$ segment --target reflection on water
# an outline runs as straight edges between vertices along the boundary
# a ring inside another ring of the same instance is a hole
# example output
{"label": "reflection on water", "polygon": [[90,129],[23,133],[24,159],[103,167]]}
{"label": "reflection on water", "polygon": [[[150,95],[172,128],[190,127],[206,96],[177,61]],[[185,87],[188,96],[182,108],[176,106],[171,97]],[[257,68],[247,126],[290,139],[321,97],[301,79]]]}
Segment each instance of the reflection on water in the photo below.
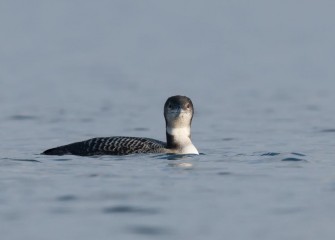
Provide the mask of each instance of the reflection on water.
{"label": "reflection on water", "polygon": [[197,157],[199,155],[185,154],[181,155],[183,154],[178,155],[180,154],[161,154],[159,155],[153,156],[153,157],[158,159],[175,160],[183,160],[190,159],[194,158],[193,159]]}
{"label": "reflection on water", "polygon": [[168,163],[168,166],[174,167],[178,167],[187,169],[191,169],[193,166],[193,164],[189,162],[177,162],[173,163]]}
{"label": "reflection on water", "polygon": [[166,154],[162,154],[154,156],[154,158],[163,160],[167,160],[172,161],[168,163],[168,166],[173,167],[178,167],[186,169],[190,169],[194,166],[193,165],[192,161],[195,161],[198,157],[198,155],[194,155],[190,154],[191,155],[185,154],[187,155]]}

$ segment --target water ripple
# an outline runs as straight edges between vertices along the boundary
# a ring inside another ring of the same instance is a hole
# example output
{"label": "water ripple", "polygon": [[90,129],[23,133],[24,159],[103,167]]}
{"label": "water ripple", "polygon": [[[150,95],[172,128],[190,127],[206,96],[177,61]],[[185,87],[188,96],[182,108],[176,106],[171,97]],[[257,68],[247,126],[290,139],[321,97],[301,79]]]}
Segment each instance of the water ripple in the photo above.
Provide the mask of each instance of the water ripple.
{"label": "water ripple", "polygon": [[230,172],[218,172],[217,174],[221,176],[225,176],[233,174]]}
{"label": "water ripple", "polygon": [[190,154],[183,155],[173,154],[164,154],[162,155],[156,155],[152,158],[164,159],[169,160],[183,160],[191,158],[195,156],[199,156],[198,155]]}
{"label": "water ripple", "polygon": [[294,152],[290,153],[293,155],[302,156],[307,156],[305,154]]}
{"label": "water ripple", "polygon": [[38,117],[30,115],[13,115],[8,118],[11,120],[23,121],[26,120],[34,120],[38,119]]}
{"label": "water ripple", "polygon": [[156,235],[154,236],[161,235],[166,235],[171,233],[171,231],[165,228],[154,226],[131,226],[133,227],[128,227],[128,230],[133,233],[144,235]]}
{"label": "water ripple", "polygon": [[335,133],[335,129],[324,129],[319,132],[328,133]]}
{"label": "water ripple", "polygon": [[61,161],[59,162],[64,161],[70,161],[74,159],[66,158],[54,158],[56,159],[52,159],[52,161]]}
{"label": "water ripple", "polygon": [[280,154],[281,153],[273,152],[269,152],[267,153],[261,154],[261,156],[275,156]]}
{"label": "water ripple", "polygon": [[280,161],[289,161],[296,162],[300,161],[307,162],[307,160],[298,158],[290,157],[286,158],[285,158]]}
{"label": "water ripple", "polygon": [[135,207],[131,206],[124,205],[120,205],[120,206],[107,207],[103,209],[103,212],[109,214],[156,214],[160,211],[158,209],[152,208]]}
{"label": "water ripple", "polygon": [[59,197],[58,196],[57,201],[61,201],[64,202],[77,200],[77,197],[73,195],[64,195]]}
{"label": "water ripple", "polygon": [[1,158],[4,160],[18,161],[27,162],[42,163],[40,161],[33,159],[23,159],[9,158]]}

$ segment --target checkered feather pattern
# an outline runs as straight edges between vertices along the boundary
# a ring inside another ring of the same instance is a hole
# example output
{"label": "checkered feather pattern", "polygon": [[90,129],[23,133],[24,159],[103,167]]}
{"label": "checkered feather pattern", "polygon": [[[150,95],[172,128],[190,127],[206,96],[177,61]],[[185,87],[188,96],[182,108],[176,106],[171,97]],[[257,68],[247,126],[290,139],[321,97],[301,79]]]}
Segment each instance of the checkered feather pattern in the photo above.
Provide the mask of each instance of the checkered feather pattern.
{"label": "checkered feather pattern", "polygon": [[105,137],[95,138],[58,147],[46,150],[43,154],[48,155],[63,155],[70,154],[82,156],[103,155],[124,155],[138,153],[166,153],[166,143],[153,139],[149,138],[135,137],[128,137],[116,136],[114,137]]}

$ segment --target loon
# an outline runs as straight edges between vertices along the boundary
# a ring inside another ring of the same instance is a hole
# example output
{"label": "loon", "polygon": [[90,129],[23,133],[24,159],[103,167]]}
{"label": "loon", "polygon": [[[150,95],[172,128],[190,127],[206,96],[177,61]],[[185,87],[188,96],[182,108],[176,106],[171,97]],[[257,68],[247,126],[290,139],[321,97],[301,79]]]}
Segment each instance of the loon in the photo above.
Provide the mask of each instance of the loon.
{"label": "loon", "polygon": [[165,103],[164,108],[164,114],[166,125],[166,143],[155,139],[139,137],[127,137],[123,136],[105,137],[94,138],[87,140],[57,147],[46,150],[41,154],[48,155],[65,155],[69,154],[81,156],[108,155],[125,155],[139,153],[159,153],[182,154],[199,154],[198,151],[191,141],[191,126],[194,110],[191,99],[185,96],[176,95],[168,98]]}

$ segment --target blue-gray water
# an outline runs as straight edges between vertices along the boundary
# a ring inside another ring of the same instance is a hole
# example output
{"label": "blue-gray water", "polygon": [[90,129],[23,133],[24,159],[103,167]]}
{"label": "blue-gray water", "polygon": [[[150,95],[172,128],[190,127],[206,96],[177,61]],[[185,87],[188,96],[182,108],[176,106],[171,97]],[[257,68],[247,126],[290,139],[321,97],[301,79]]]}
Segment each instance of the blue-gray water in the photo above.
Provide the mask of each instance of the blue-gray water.
{"label": "blue-gray water", "polygon": [[[149,238],[182,239],[334,239],[335,207],[335,54],[334,1],[126,1],[11,1],[3,0],[0,4],[0,138],[0,239],[145,239]],[[68,156],[56,157],[39,155],[44,149],[92,137],[120,135],[150,137],[164,140],[164,122],[161,109],[167,97],[177,94],[187,95],[193,100],[196,110],[192,131],[193,141],[203,156],[172,158],[162,155],[107,156],[95,158]]]}

